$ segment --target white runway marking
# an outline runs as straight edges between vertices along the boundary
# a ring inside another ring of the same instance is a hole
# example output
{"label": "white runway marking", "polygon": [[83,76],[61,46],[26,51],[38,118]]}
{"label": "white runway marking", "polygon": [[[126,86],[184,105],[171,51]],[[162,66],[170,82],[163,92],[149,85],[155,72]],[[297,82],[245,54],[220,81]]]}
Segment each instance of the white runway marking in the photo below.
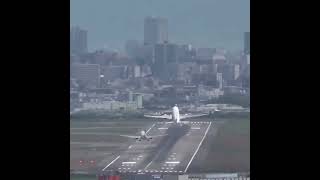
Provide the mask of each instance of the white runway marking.
{"label": "white runway marking", "polygon": [[136,164],[136,162],[122,162],[122,164]]}
{"label": "white runway marking", "polygon": [[[152,161],[151,160],[149,164],[148,162],[148,165],[143,169],[145,170],[151,165]],[[150,128],[150,130],[149,128],[147,132],[146,130],[146,135],[148,132],[149,130],[150,132],[151,128],[152,128],[156,125],[154,123]]]}
{"label": "white runway marking", "polygon": [[171,164],[177,164],[181,162],[178,161],[168,161],[164,163]]}
{"label": "white runway marking", "polygon": [[117,157],[106,166],[102,171],[103,171],[116,161],[116,160],[120,158],[120,156]]}
{"label": "white runway marking", "polygon": [[193,127],[195,128],[190,128],[193,129],[200,129],[200,127]]}
{"label": "white runway marking", "polygon": [[146,169],[151,165],[152,161],[150,161],[150,163],[143,169]]}
{"label": "white runway marking", "polygon": [[165,130],[169,128],[167,128],[157,128],[160,130]]}
{"label": "white runway marking", "polygon": [[154,123],[146,132],[146,135],[155,125]]}
{"label": "white runway marking", "polygon": [[184,171],[184,174],[186,172],[191,163],[198,151],[200,147],[208,132],[210,128],[211,124],[211,122],[210,122],[208,127],[204,135],[197,148],[195,152],[189,162],[187,166]]}

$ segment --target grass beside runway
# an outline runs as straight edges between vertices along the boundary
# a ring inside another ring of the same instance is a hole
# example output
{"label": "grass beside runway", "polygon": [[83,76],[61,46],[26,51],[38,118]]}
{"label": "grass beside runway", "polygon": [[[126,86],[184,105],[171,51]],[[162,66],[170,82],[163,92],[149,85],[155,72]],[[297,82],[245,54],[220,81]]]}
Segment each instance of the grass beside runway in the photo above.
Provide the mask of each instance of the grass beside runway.
{"label": "grass beside runway", "polygon": [[[138,135],[140,131],[151,126],[154,123],[149,121],[137,122],[132,119],[123,120],[119,121],[111,120],[104,120],[104,121],[92,119],[87,119],[86,121],[82,119],[81,121],[75,120],[70,120],[70,168],[73,169],[83,171],[90,171],[89,166],[87,170],[86,167],[79,163],[81,159],[87,161],[92,160],[96,160],[98,165],[102,160],[115,153],[118,153],[127,149],[127,145],[135,140],[124,137],[119,136],[119,134],[130,135]],[[88,177],[84,176],[78,177],[77,175],[76,179],[85,179]]]}
{"label": "grass beside runway", "polygon": [[250,171],[250,119],[227,119],[221,124],[218,123],[214,125],[209,132],[193,162],[190,167],[188,172],[246,172]]}
{"label": "grass beside runway", "polygon": [[[247,118],[243,117],[220,117],[215,119],[209,131],[207,136],[204,140],[202,145],[189,168],[193,172],[221,172],[250,171],[250,117]],[[102,127],[111,127],[105,129],[106,133],[110,133],[115,134],[110,136],[100,135],[71,134],[70,142],[82,142],[97,143],[106,142],[110,143],[109,146],[80,144],[70,145],[76,149],[74,150],[87,152],[96,146],[97,159],[106,157],[102,153],[112,153],[119,152],[127,147],[122,145],[130,144],[131,140],[126,138],[117,136],[118,133],[132,135],[139,132],[139,128],[136,127],[147,128],[149,127],[155,122],[150,120],[141,120],[129,119],[120,121],[104,120],[70,121],[70,128]],[[100,133],[104,132],[104,129],[86,128],[88,129],[74,129],[70,132]],[[204,118],[196,118],[191,120],[198,121],[209,121],[213,118]],[[72,159],[77,159],[82,158],[73,153],[71,148],[71,152]],[[77,166],[72,168],[77,169]],[[74,179],[80,179],[83,177],[77,178]],[[93,150],[91,153],[95,153]]]}
{"label": "grass beside runway", "polygon": [[96,175],[70,175],[70,180],[97,180],[97,179]]}

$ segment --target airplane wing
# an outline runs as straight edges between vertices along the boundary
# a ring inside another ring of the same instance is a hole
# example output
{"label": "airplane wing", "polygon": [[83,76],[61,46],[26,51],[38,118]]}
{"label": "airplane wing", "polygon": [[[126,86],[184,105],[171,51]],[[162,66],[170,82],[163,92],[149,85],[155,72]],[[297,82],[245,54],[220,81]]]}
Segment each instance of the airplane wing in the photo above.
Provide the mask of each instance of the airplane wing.
{"label": "airplane wing", "polygon": [[144,115],[144,117],[155,118],[166,119],[170,119],[171,120],[172,119],[171,115],[165,115],[167,114],[159,116],[153,115]]}
{"label": "airplane wing", "polygon": [[124,135],[119,135],[123,137],[131,138],[135,139],[140,138],[140,136],[136,136]]}
{"label": "airplane wing", "polygon": [[191,118],[200,117],[208,115],[209,114],[188,114],[184,115],[180,115],[180,121],[182,119]]}
{"label": "airplane wing", "polygon": [[158,137],[167,136],[169,134],[165,134],[163,135],[158,135],[152,136],[148,136],[149,138],[153,138]]}

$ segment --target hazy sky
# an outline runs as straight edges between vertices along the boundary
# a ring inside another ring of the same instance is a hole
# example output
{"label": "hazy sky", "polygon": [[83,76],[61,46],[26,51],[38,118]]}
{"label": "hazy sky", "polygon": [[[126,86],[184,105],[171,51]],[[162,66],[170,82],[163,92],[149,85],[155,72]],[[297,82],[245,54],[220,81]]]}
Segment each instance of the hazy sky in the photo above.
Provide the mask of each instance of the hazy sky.
{"label": "hazy sky", "polygon": [[138,40],[143,41],[143,24],[145,16],[159,16],[168,18],[169,28],[169,41],[180,44],[185,43],[191,44],[196,47],[223,47],[232,50],[239,50],[243,48],[243,32],[250,31],[250,0],[70,0],[71,12],[70,17],[71,25],[76,25],[88,30],[88,42],[89,50],[93,50],[105,47],[123,50],[126,40]]}

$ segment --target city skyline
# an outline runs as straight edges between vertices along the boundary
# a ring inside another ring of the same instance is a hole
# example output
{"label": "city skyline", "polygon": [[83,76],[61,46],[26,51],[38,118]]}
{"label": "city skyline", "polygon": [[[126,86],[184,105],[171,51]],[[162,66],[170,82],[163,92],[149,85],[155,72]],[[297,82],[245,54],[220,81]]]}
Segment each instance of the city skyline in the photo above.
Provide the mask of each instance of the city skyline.
{"label": "city skyline", "polygon": [[88,30],[88,48],[90,52],[105,47],[111,49],[116,49],[123,52],[126,40],[137,40],[143,43],[143,23],[145,18],[149,16],[163,17],[168,19],[168,36],[169,42],[180,44],[191,44],[195,47],[222,47],[230,50],[234,50],[238,51],[243,49],[243,33],[250,30],[250,21],[249,0],[237,2],[227,0],[223,1],[219,0],[210,1],[206,0],[200,1],[195,4],[193,0],[158,1],[150,1],[142,0],[131,2],[126,0],[92,1],[88,2],[80,0],[75,1],[71,0],[71,9],[70,20],[72,26],[78,26],[84,29]]}

